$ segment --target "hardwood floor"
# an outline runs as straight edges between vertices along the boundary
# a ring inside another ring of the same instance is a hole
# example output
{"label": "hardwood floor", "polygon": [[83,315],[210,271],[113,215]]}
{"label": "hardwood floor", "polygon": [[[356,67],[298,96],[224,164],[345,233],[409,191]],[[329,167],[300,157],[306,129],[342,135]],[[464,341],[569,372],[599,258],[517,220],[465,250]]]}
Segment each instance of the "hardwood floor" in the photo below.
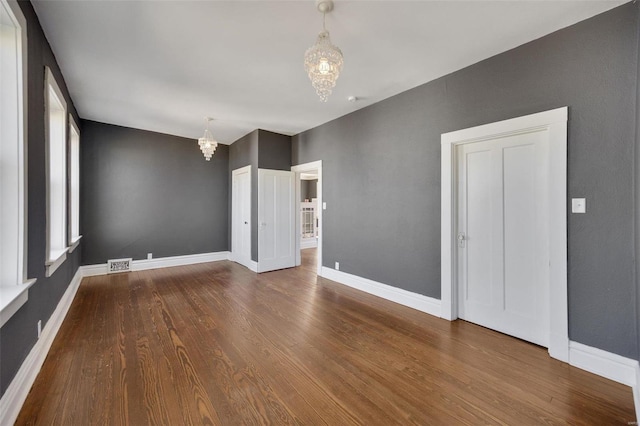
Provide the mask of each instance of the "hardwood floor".
{"label": "hardwood floor", "polygon": [[301,424],[326,424],[330,425],[457,424],[626,424],[636,420],[631,389],[551,359],[544,349],[462,321],[450,323],[315,276],[314,250],[304,250],[303,267],[257,275],[236,264],[228,261],[131,273],[85,278],[16,423],[20,424],[72,425]]}

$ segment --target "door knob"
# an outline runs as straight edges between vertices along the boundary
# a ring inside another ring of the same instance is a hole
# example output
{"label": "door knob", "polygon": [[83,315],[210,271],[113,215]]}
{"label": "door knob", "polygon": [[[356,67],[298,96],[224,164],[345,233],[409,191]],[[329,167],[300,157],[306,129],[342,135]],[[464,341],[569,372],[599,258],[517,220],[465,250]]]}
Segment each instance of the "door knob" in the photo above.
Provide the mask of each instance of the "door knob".
{"label": "door knob", "polygon": [[458,244],[458,245],[460,248],[464,248],[465,246],[465,244],[466,236],[464,232],[459,232],[457,236]]}

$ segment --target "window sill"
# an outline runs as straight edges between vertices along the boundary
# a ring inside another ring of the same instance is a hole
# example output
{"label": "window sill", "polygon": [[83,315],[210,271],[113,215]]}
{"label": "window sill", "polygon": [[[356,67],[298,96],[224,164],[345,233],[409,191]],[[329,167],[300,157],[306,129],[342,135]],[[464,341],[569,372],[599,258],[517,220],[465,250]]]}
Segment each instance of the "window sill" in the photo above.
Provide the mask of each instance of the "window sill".
{"label": "window sill", "polygon": [[77,247],[82,237],[82,235],[80,235],[70,241],[70,246],[67,251],[68,251],[69,254],[73,252]]}
{"label": "window sill", "polygon": [[67,252],[67,248],[55,251],[51,253],[51,259],[45,263],[46,271],[46,277],[51,277],[58,268],[66,259]]}
{"label": "window sill", "polygon": [[0,286],[0,327],[1,327],[28,301],[28,290],[36,281],[36,279],[31,279],[19,285],[9,286]]}

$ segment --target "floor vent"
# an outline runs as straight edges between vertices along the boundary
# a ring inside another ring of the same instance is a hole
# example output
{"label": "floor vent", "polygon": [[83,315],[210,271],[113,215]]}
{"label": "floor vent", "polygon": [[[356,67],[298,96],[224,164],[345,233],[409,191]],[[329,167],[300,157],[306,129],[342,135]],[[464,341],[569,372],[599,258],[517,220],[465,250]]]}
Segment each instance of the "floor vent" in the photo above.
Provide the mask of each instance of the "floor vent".
{"label": "floor vent", "polygon": [[127,272],[131,270],[131,266],[132,258],[125,258],[121,259],[114,259],[108,260],[108,268],[107,273],[112,273]]}

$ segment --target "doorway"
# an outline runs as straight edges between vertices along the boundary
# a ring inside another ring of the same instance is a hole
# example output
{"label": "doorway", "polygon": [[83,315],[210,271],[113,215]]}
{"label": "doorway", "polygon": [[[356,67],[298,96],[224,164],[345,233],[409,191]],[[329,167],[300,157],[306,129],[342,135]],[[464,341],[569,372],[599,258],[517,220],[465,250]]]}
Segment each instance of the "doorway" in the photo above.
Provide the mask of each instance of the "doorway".
{"label": "doorway", "polygon": [[[568,110],[567,107],[449,133],[442,135],[441,252],[441,316],[447,319],[466,318],[492,328],[547,346],[552,357],[568,362],[568,346],[566,237],[566,143]],[[532,296],[540,302],[532,308],[527,307]],[[526,327],[533,327],[529,334],[520,334]],[[528,223],[525,230],[520,226],[523,221]]]}
{"label": "doorway", "polygon": [[[301,254],[301,250],[314,250],[314,245],[316,252],[316,274],[321,277],[322,269],[322,214],[323,210],[322,185],[322,160],[312,162],[294,166],[290,170],[295,173],[296,200],[298,200],[298,213],[296,217],[296,266],[301,265],[302,259]],[[315,184],[315,195],[311,192],[305,192],[316,197],[303,197],[305,181],[310,181],[317,180]],[[305,220],[312,218],[315,222],[314,226],[309,227]],[[304,208],[310,208],[313,207],[313,212],[305,214]],[[308,205],[304,200],[308,200]]]}
{"label": "doorway", "polygon": [[251,166],[247,166],[232,171],[232,233],[231,260],[241,264],[252,270],[256,270],[256,266],[251,257]]}

